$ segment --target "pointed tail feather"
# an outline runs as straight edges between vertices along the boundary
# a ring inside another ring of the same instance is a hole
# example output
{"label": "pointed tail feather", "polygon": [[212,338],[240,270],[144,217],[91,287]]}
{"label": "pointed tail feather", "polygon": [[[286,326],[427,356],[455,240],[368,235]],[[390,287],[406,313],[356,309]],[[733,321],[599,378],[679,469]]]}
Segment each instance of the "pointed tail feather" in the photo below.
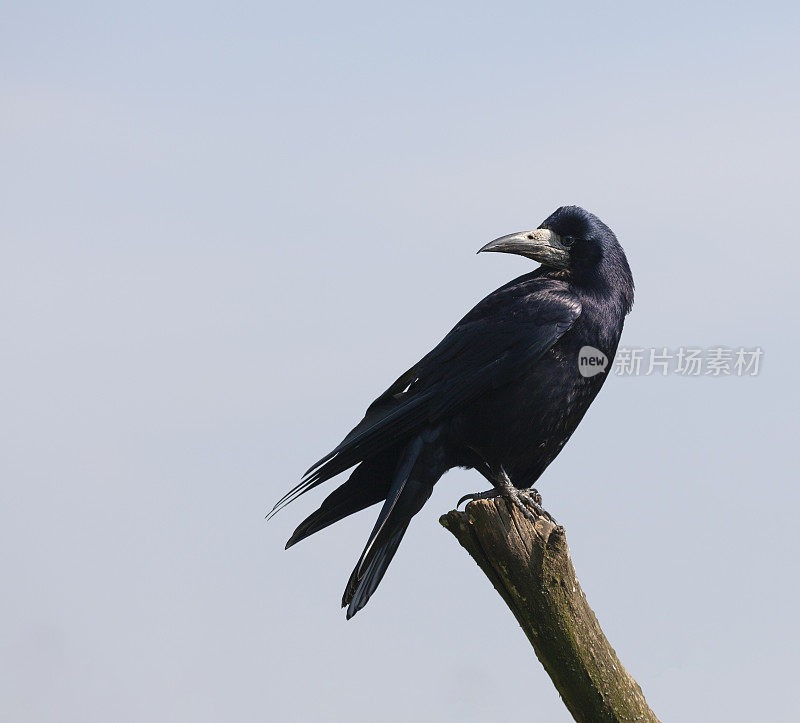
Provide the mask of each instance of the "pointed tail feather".
{"label": "pointed tail feather", "polygon": [[364,607],[382,579],[391,561],[408,526],[407,523],[389,534],[386,540],[377,547],[375,553],[369,563],[363,571],[357,566],[351,576],[343,601],[343,606],[348,605],[346,616],[348,620]]}
{"label": "pointed tail feather", "polygon": [[398,453],[397,449],[390,449],[362,463],[354,470],[349,479],[335,490],[322,502],[321,506],[298,526],[286,545],[286,549],[300,541],[345,517],[386,499],[390,487]]}
{"label": "pointed tail feather", "polygon": [[353,617],[368,601],[380,582],[398,547],[412,517],[419,511],[430,496],[433,485],[444,471],[425,457],[422,437],[417,437],[404,449],[383,507],[359,561],[350,577],[343,596],[342,606],[348,606],[347,619]]}
{"label": "pointed tail feather", "polygon": [[426,416],[425,405],[431,393],[424,393],[410,399],[400,398],[379,399],[383,402],[376,407],[377,402],[371,406],[364,420],[352,430],[338,446],[308,469],[299,483],[278,500],[267,515],[267,519],[271,519],[275,514],[300,496],[342,472],[396,445],[399,440],[408,439],[415,429],[425,422]]}

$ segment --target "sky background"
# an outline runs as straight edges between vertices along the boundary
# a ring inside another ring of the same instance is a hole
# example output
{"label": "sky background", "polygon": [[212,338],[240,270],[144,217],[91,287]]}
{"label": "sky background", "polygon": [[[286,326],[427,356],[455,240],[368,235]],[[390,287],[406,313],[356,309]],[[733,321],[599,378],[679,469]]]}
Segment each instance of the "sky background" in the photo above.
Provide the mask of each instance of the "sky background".
{"label": "sky background", "polygon": [[577,203],[600,215],[618,234],[634,271],[638,297],[622,338],[624,347],[762,346],[765,356],[757,378],[611,377],[573,438],[537,485],[549,510],[564,524],[580,580],[609,639],[663,721],[798,721],[798,410],[797,215],[800,10],[792,3],[235,3],[4,3],[0,31],[0,370],[0,718],[9,721],[313,721],[570,720],[513,617],[472,561],[436,520],[463,494],[486,487],[476,472],[451,471],[412,525],[378,593],[355,619],[346,623],[339,598],[378,512],[371,508],[284,553],[287,536],[333,487],[331,482],[264,523],[265,511],[358,420],[371,399],[427,351],[484,294],[531,267],[524,258],[474,255],[475,250],[498,235],[535,227],[560,204]]}

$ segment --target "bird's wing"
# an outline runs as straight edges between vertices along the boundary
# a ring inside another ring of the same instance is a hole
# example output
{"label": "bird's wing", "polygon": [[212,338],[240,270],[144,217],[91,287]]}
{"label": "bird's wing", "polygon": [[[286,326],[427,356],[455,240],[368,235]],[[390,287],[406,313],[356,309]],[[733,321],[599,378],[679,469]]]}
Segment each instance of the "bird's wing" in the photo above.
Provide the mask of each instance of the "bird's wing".
{"label": "bird's wing", "polygon": [[565,282],[528,275],[507,284],[485,298],[468,313],[433,350],[395,381],[368,409],[364,418],[337,447],[310,468],[299,484],[278,501],[270,515],[305,492],[391,445],[437,422],[491,390],[511,382],[554,344],[573,324],[582,311],[580,301]]}

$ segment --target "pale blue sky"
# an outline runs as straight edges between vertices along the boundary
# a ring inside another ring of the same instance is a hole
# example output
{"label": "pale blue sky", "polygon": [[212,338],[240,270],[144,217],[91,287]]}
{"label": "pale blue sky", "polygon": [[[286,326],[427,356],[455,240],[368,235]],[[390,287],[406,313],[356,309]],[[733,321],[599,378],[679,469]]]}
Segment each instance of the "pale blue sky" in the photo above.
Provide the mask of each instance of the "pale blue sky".
{"label": "pale blue sky", "polygon": [[19,721],[247,721],[570,720],[518,627],[484,577],[436,520],[463,494],[485,485],[475,473],[446,475],[410,530],[378,593],[364,611],[347,624],[339,607],[340,594],[378,511],[368,511],[284,552],[287,535],[331,487],[292,505],[267,525],[262,515],[310,463],[339,441],[378,392],[429,349],[476,300],[530,266],[525,259],[475,256],[476,249],[498,235],[535,226],[560,204],[579,203],[608,221],[628,251],[638,296],[622,340],[626,346],[763,346],[763,371],[757,379],[613,378],[539,486],[549,510],[564,523],[582,585],[610,639],[663,721],[797,721],[798,633],[797,342],[799,11],[790,3],[555,4],[179,3],[95,4],[5,3],[0,38],[1,269],[0,538],[4,595],[0,596],[0,719]]}

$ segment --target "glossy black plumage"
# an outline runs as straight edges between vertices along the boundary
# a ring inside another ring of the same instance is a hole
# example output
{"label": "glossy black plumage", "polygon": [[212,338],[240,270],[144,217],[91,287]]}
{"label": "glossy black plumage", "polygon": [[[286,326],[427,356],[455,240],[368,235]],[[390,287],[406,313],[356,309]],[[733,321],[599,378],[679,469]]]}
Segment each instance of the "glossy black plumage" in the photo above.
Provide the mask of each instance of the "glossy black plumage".
{"label": "glossy black plumage", "polygon": [[276,504],[273,513],[298,496],[355,465],[349,479],[326,498],[319,509],[299,525],[286,547],[355,512],[385,499],[379,518],[342,597],[348,619],[364,606],[382,578],[413,515],[420,510],[438,479],[451,467],[475,468],[496,486],[504,475],[519,489],[531,487],[572,434],[605,380],[606,373],[584,378],[578,371],[578,350],[593,345],[613,360],[625,318],[633,302],[633,280],[624,254],[610,228],[580,207],[561,207],[533,233],[502,238],[483,249],[522,253],[549,263],[514,280],[480,301],[429,354],[403,374],[368,409],[364,418],[337,447],[310,468],[300,483]]}

